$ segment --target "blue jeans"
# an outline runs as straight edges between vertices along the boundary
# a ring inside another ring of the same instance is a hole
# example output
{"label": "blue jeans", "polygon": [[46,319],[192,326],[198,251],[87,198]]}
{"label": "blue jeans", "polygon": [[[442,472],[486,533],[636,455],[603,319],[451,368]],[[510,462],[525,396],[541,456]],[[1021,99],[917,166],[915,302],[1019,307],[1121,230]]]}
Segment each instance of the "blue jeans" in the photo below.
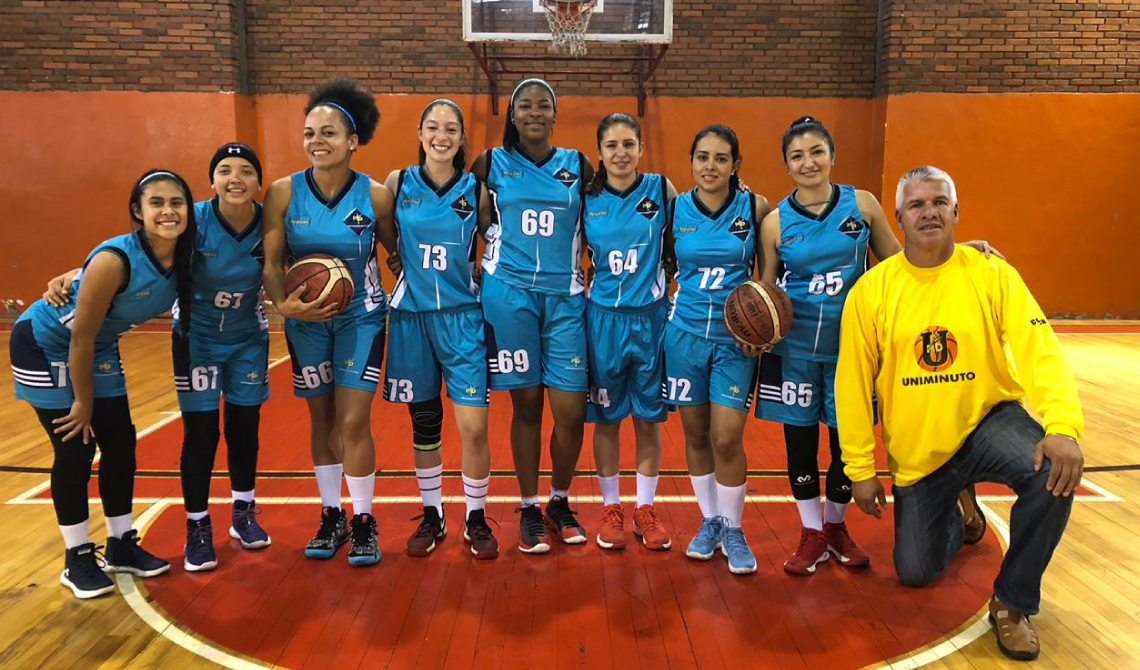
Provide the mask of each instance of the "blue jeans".
{"label": "blue jeans", "polygon": [[1044,437],[1044,429],[1016,402],[996,405],[967,438],[960,450],[945,464],[913,485],[893,487],[895,532],[894,564],[900,582],[909,586],[925,586],[939,577],[946,569],[963,544],[963,519],[955,503],[959,492],[976,482],[998,482],[1010,487],[1018,495],[1010,517],[1010,543],[994,586],[994,593],[1003,603],[1029,614],[1038,613],[1042,577],[1067,524],[1073,497],[1055,496],[1045,488],[1051,467],[1047,458],[1040,472],[1034,472],[1033,459],[1037,443]]}

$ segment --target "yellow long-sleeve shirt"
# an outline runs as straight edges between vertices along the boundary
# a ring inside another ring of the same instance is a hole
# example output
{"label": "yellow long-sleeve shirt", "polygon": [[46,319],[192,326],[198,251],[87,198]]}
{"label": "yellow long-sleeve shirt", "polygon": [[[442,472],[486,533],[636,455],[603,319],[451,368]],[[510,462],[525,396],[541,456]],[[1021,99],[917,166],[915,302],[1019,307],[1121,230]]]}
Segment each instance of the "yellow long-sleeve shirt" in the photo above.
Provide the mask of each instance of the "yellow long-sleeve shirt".
{"label": "yellow long-sleeve shirt", "polygon": [[1084,426],[1075,382],[1050,325],[1018,273],[1007,262],[958,245],[949,261],[935,268],[915,267],[900,252],[867,272],[850,291],[843,311],[840,350],[835,385],[838,426],[846,474],[855,482],[875,476],[872,391],[876,392],[891,471],[898,485],[911,485],[946,463],[990,410],[1000,402],[1027,400],[1043,418],[1046,431],[1079,438]]}

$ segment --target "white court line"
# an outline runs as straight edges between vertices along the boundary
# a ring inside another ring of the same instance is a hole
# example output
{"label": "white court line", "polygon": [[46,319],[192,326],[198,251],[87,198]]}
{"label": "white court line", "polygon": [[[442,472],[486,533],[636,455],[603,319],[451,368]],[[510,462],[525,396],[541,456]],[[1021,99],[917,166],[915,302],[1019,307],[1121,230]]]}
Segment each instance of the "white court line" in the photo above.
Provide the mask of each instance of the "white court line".
{"label": "white court line", "polygon": [[[181,413],[176,411],[163,411],[159,413],[166,415],[165,417],[137,433],[136,439],[140,440],[146,437],[181,417]],[[48,488],[50,484],[50,478],[13,497],[6,504],[27,504],[33,496],[37,495]],[[272,369],[284,361],[289,360],[289,356],[285,356],[269,362],[267,369]],[[93,465],[99,461],[101,454],[97,452],[92,462]],[[142,499],[135,499],[136,504],[145,501]]]}
{"label": "white court line", "polygon": [[[1110,502],[1127,502],[1124,498],[1113,493],[1101,486],[1089,480],[1088,476],[1084,476],[1081,481],[1081,485],[1103,496],[1103,500]],[[1077,498],[1084,499],[1083,497],[1079,497]]]}

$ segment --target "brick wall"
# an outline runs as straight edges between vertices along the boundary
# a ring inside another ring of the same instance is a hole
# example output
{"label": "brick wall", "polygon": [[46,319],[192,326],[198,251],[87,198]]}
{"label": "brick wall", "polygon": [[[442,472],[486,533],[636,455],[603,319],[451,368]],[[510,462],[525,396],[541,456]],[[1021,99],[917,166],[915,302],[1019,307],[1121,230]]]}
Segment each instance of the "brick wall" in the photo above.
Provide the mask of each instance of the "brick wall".
{"label": "brick wall", "polygon": [[161,90],[166,91],[241,90],[239,55],[235,49],[234,10],[240,0],[202,2],[102,1],[66,2],[55,0],[6,0],[0,10],[0,88],[11,90]]}
{"label": "brick wall", "polygon": [[[1057,2],[886,0],[674,0],[674,41],[650,88],[652,94],[674,96],[726,96],[855,97],[912,92],[1140,91],[1140,60],[1128,56],[1140,50],[1140,6],[1121,2]],[[93,90],[236,91],[248,93],[302,92],[334,75],[366,80],[376,93],[485,92],[485,79],[461,38],[461,0],[317,0],[121,1],[5,0],[0,11],[0,88],[11,90]],[[617,75],[585,77],[551,76],[563,94],[630,94],[632,77]],[[511,54],[546,53],[544,44],[506,46]],[[590,52],[605,55],[630,52],[628,48],[594,44]],[[555,67],[534,65],[534,74]]]}
{"label": "brick wall", "polygon": [[882,93],[933,92],[999,93],[1016,92],[1140,92],[1140,4],[1107,0],[1098,2],[1080,1],[1021,2],[1002,0],[955,2],[920,0],[885,0],[882,33],[882,57],[878,66]]}

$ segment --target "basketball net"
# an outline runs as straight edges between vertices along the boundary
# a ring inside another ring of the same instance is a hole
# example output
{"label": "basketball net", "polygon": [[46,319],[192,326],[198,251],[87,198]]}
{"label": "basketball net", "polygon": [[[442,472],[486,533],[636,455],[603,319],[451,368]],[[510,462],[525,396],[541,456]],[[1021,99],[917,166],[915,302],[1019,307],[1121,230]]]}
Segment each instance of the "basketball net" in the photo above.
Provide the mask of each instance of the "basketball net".
{"label": "basketball net", "polygon": [[585,35],[595,4],[595,0],[540,0],[552,33],[551,51],[558,53],[566,53],[575,57],[587,54]]}

